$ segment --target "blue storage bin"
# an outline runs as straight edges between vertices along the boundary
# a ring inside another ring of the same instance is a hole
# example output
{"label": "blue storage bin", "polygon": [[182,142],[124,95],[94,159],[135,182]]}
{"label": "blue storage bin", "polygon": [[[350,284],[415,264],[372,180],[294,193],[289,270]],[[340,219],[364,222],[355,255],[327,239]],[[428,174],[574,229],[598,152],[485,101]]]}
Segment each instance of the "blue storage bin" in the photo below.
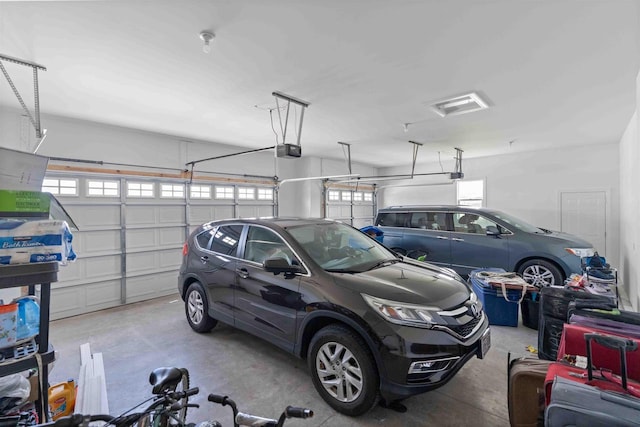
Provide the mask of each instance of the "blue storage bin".
{"label": "blue storage bin", "polygon": [[503,326],[509,326],[518,327],[518,318],[519,306],[518,302],[521,296],[521,291],[517,290],[512,290],[506,289],[508,301],[504,299],[501,289],[490,287],[483,287],[476,280],[471,280],[473,291],[477,294],[478,298],[482,303],[490,325]]}

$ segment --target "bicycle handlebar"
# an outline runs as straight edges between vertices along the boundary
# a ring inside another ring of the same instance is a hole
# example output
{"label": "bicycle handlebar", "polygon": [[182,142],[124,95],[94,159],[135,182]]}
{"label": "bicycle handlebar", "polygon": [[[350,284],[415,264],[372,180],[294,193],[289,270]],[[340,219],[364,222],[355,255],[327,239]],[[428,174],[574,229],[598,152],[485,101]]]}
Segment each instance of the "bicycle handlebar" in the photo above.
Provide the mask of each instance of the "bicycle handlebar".
{"label": "bicycle handlebar", "polygon": [[258,427],[263,426],[275,426],[279,423],[277,420],[266,418],[244,413],[240,412],[235,416],[235,421],[237,425],[242,426]]}
{"label": "bicycle handlebar", "polygon": [[86,425],[90,422],[99,421],[110,422],[114,420],[114,417],[109,415],[94,415],[72,414],[73,415],[63,416],[52,422],[41,424],[38,426],[45,427],[75,427],[79,426]]}
{"label": "bicycle handlebar", "polygon": [[208,401],[224,406],[228,405],[232,407],[234,416],[234,426],[277,427],[283,425],[286,418],[300,418],[304,419],[312,417],[314,414],[312,410],[305,408],[289,406],[283,412],[278,420],[271,419],[240,412],[238,412],[237,407],[234,401],[225,396],[213,394],[208,394]]}
{"label": "bicycle handlebar", "polygon": [[311,409],[298,407],[288,406],[285,410],[285,414],[287,418],[300,418],[304,419],[308,418],[313,417],[314,413]]}

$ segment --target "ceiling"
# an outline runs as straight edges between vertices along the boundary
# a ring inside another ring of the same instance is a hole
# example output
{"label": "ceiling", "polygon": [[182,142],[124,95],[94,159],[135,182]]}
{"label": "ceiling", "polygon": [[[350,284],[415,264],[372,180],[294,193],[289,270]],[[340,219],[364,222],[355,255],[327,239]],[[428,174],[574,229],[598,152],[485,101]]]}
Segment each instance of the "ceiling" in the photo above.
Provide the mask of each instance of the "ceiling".
{"label": "ceiling", "polygon": [[[147,1],[121,1],[22,2],[0,1],[0,53],[44,65],[48,70],[39,74],[41,112],[168,134],[176,137],[255,148],[273,145],[276,140],[269,115],[272,110],[276,132],[280,134],[274,90],[310,102],[304,116],[301,139],[303,155],[343,158],[339,141],[349,143],[353,160],[376,166],[408,165],[412,158],[411,140],[424,143],[418,154],[418,163],[454,155],[454,146],[464,150],[464,158],[572,146],[618,142],[635,109],[635,84],[640,62],[640,5],[638,1],[394,0],[224,0]],[[428,107],[431,101],[476,90],[486,97],[492,108],[478,112],[441,118]],[[28,104],[33,105],[32,74],[27,67],[5,65]],[[5,79],[0,75],[0,105],[20,108]],[[199,34],[203,29],[215,32],[209,55],[203,52]],[[286,142],[295,142],[295,133],[290,123]],[[292,107],[290,121],[299,120],[299,110]]]}

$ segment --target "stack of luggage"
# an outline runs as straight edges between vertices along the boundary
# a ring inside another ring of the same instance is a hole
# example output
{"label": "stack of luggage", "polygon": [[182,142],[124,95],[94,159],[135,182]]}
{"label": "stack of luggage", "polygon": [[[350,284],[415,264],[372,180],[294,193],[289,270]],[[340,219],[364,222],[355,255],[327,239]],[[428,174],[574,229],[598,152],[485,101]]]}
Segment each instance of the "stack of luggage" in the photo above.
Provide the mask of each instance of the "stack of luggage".
{"label": "stack of luggage", "polygon": [[511,426],[525,427],[544,426],[548,427],[587,426],[640,426],[640,313],[619,310],[610,298],[562,288],[542,288],[538,338],[539,344],[538,359],[527,357],[509,360],[508,369],[509,415]]}

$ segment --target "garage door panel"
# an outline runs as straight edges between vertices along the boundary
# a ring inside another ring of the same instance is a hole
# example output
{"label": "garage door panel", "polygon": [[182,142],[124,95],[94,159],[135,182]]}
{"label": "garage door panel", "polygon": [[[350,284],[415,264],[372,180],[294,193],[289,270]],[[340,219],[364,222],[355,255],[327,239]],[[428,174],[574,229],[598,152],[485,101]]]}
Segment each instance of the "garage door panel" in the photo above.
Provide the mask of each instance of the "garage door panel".
{"label": "garage door panel", "polygon": [[181,248],[172,249],[158,250],[145,252],[131,253],[127,254],[127,273],[153,272],[159,270],[165,270],[172,267],[178,269],[182,260]]}
{"label": "garage door panel", "polygon": [[125,217],[127,225],[153,225],[157,224],[158,212],[158,208],[150,205],[129,205],[126,209],[126,213]]}
{"label": "garage door panel", "polygon": [[108,251],[120,251],[120,230],[105,230],[103,231],[74,231],[72,245],[76,253],[85,256]]}
{"label": "garage door panel", "polygon": [[51,319],[53,320],[107,308],[114,307],[120,305],[120,280],[110,280],[108,281],[100,282],[56,289],[52,289],[51,294]]}
{"label": "garage door panel", "polygon": [[326,209],[328,218],[336,218],[341,216],[341,207],[336,205],[328,205]]}
{"label": "garage door panel", "polygon": [[103,276],[112,276],[116,272],[121,272],[121,262],[120,255],[114,255],[112,256],[108,256],[85,259],[85,269],[84,273],[86,278],[99,278]]}
{"label": "garage door panel", "polygon": [[159,241],[158,230],[153,228],[146,229],[132,230],[127,230],[126,235],[126,241],[127,249],[132,249],[153,248],[159,246]]}
{"label": "garage door panel", "polygon": [[182,206],[163,206],[158,208],[159,210],[157,218],[159,224],[173,224],[178,223],[185,224],[185,207],[181,205]]}
{"label": "garage door panel", "polygon": [[89,307],[102,307],[109,304],[111,306],[119,304],[121,299],[121,284],[120,280],[104,282],[94,283],[88,286],[86,292],[87,299],[85,304]]}
{"label": "garage door panel", "polygon": [[[85,227],[102,227],[113,226],[120,227],[120,206],[85,206],[70,215],[81,230]],[[78,208],[78,206],[74,206],[74,208]]]}
{"label": "garage door panel", "polygon": [[85,267],[86,259],[82,259],[78,258],[76,261],[70,262],[65,266],[60,266],[58,274],[58,282],[64,282],[69,281],[80,280],[84,277],[86,269]]}
{"label": "garage door panel", "polygon": [[190,223],[195,223],[200,224],[214,220],[219,219],[232,218],[234,217],[233,210],[233,206],[210,205],[208,206],[190,206]]}
{"label": "garage door panel", "polygon": [[258,205],[243,205],[238,207],[238,216],[241,218],[269,217],[273,215],[273,210],[272,206]]}
{"label": "garage door panel", "polygon": [[127,278],[127,295],[126,297],[128,302],[134,302],[171,294],[177,294],[177,279],[175,272],[161,273]]}
{"label": "garage door panel", "polygon": [[57,289],[52,289],[51,294],[51,314],[52,318],[55,313],[61,313],[80,309],[83,306],[86,299],[86,290],[87,286],[76,286],[78,287],[73,287]]}
{"label": "garage door panel", "polygon": [[182,262],[182,248],[178,248],[176,249],[171,249],[160,251],[158,252],[159,258],[159,265],[163,268],[169,268],[173,267],[178,270]]}
{"label": "garage door panel", "polygon": [[184,242],[184,227],[171,227],[169,228],[165,228],[159,229],[159,241],[160,245],[164,246],[168,246],[172,245],[181,246]]}
{"label": "garage door panel", "polygon": [[373,209],[371,205],[354,205],[353,208],[353,212],[355,217],[373,217]]}

